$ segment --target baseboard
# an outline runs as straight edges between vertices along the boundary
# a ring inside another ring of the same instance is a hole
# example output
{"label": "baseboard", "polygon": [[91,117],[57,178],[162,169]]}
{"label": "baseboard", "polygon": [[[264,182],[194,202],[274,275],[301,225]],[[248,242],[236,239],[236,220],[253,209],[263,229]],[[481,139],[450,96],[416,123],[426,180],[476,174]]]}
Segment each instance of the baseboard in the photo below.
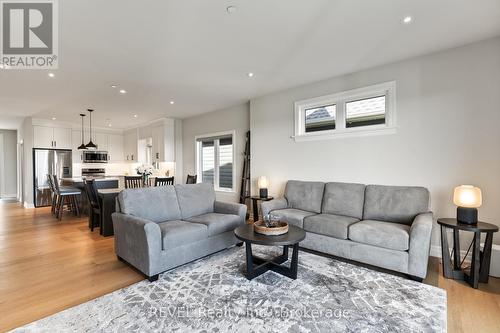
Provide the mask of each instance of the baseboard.
{"label": "baseboard", "polygon": [[31,204],[25,201],[23,205],[24,208],[35,208],[34,204]]}
{"label": "baseboard", "polygon": [[5,194],[0,197],[3,199],[17,199],[17,194]]}

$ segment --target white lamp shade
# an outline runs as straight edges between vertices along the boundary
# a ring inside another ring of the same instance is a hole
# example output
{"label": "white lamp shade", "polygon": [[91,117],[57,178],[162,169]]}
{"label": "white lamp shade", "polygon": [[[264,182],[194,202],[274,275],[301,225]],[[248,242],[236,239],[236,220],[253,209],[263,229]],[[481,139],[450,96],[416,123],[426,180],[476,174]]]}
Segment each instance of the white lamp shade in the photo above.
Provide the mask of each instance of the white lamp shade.
{"label": "white lamp shade", "polygon": [[264,176],[260,176],[258,179],[258,185],[259,189],[266,188],[268,187],[268,181],[266,177]]}
{"label": "white lamp shade", "polygon": [[454,195],[453,200],[455,205],[460,207],[473,208],[479,208],[482,204],[482,194],[480,189],[471,185],[460,185],[454,189]]}

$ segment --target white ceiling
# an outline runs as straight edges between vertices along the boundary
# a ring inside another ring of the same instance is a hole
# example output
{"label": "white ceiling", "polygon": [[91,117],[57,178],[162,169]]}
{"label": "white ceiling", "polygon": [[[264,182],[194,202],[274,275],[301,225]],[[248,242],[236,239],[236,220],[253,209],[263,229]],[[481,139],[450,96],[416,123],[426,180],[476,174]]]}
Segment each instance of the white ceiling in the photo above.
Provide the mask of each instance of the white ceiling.
{"label": "white ceiling", "polygon": [[[0,70],[0,115],[35,116],[79,123],[79,113],[90,107],[95,108],[94,119],[95,126],[106,126],[108,117],[114,128],[123,128],[166,116],[183,118],[241,103],[260,95],[294,86],[492,37],[500,34],[500,0],[377,0],[293,0],[187,0],[72,0],[59,2],[60,30],[59,69],[54,71],[57,77],[50,79],[45,70]],[[129,93],[121,95],[109,86],[114,82]],[[407,15],[414,16],[411,25],[404,25],[400,22]],[[230,5],[238,6],[237,12],[229,15],[225,8]],[[255,72],[254,78],[247,78],[246,72]]]}

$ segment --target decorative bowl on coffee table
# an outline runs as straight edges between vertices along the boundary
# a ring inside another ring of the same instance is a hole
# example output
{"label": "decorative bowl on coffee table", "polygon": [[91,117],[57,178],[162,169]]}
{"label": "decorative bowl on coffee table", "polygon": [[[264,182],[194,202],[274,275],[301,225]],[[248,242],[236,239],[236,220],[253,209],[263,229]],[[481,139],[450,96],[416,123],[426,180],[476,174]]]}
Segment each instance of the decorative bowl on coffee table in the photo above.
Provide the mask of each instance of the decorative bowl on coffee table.
{"label": "decorative bowl on coffee table", "polygon": [[279,221],[276,226],[270,227],[266,226],[265,222],[260,220],[254,223],[254,231],[257,233],[269,236],[273,236],[280,235],[287,233],[289,229],[288,223],[284,221]]}

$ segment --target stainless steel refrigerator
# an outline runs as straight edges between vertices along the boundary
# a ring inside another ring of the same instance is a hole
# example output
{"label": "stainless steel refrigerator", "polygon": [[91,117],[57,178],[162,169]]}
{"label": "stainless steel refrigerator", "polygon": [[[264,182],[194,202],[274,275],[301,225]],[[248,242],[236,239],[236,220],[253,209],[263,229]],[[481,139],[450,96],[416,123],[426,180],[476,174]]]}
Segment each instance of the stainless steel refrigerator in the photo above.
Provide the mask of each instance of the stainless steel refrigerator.
{"label": "stainless steel refrigerator", "polygon": [[48,184],[47,175],[50,174],[56,175],[59,181],[63,178],[72,178],[72,150],[33,149],[34,175],[34,198],[35,206],[38,207],[49,206],[51,203],[51,191]]}

